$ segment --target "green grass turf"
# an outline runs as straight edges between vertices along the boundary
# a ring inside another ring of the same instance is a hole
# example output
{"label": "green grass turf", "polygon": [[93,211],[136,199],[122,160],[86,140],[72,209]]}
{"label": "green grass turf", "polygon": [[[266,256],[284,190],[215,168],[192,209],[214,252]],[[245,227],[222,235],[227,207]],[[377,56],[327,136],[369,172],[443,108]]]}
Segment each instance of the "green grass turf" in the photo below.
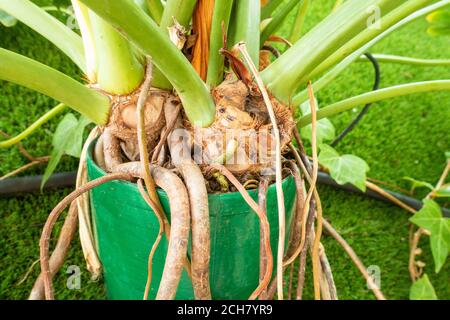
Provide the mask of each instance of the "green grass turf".
{"label": "green grass turf", "polygon": [[[362,122],[337,148],[340,153],[352,153],[365,159],[370,166],[370,177],[406,187],[402,177],[408,176],[435,183],[439,177],[445,163],[444,152],[450,150],[450,124],[449,93],[415,95],[375,104]],[[324,216],[329,219],[354,248],[366,266],[375,265],[381,269],[381,289],[389,299],[408,299],[410,283],[408,271],[408,213],[393,206],[326,187],[319,187],[324,209]],[[43,224],[48,214],[54,206],[69,190],[41,193],[0,200],[0,299],[25,299],[39,271],[37,265],[24,283],[17,285],[31,265],[39,256],[38,241]],[[18,86],[1,82],[0,91],[0,129],[12,134],[17,134],[40,115],[51,108],[56,102]],[[385,53],[427,58],[450,58],[449,38],[430,38],[425,34],[426,22],[422,20],[409,25],[378,44],[371,51],[375,53]],[[0,28],[0,46],[31,57],[80,79],[81,75],[73,64],[48,42],[21,24],[12,29]],[[106,297],[102,282],[92,283],[84,266],[80,246],[75,240],[65,264],[55,280],[56,297],[63,299],[102,299]],[[343,299],[373,299],[373,295],[367,288],[359,272],[337,243],[324,234],[324,245],[333,270],[339,297]],[[372,89],[373,69],[368,63],[356,63],[327,88],[318,93],[318,99],[321,106]],[[430,68],[383,64],[381,87],[416,81],[450,78],[450,69],[441,67]],[[424,239],[420,246],[424,249],[423,260],[427,263],[426,271],[435,287],[438,297],[442,299],[450,299],[450,262],[445,265],[440,274],[435,275],[428,240]],[[35,135],[23,142],[25,146],[33,155],[46,155],[50,153],[51,137],[57,123],[56,119],[37,131]],[[6,150],[0,150],[0,175],[26,163],[16,148]],[[333,0],[315,0],[307,19],[306,30],[328,13],[333,4]],[[66,290],[67,272],[68,265],[79,265],[82,270],[81,290]],[[356,110],[338,116],[331,119],[339,131],[356,115]],[[58,168],[59,171],[76,169],[76,161],[66,158]],[[311,274],[308,272],[305,297],[312,298]],[[41,174],[45,167],[37,167],[26,174]],[[283,28],[284,35],[288,32],[289,21]]]}

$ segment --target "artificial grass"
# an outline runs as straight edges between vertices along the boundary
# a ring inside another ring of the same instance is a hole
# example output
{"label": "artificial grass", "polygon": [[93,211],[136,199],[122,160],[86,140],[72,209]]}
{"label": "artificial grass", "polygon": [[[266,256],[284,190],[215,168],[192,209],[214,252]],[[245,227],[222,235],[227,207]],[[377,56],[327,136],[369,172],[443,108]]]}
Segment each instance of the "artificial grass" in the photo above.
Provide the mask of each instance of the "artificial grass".
{"label": "artificial grass", "polygon": [[[445,164],[444,152],[450,150],[450,125],[449,92],[409,96],[375,104],[356,129],[351,132],[337,148],[338,152],[355,154],[365,159],[371,168],[368,176],[405,187],[406,183],[401,177],[408,176],[435,183],[439,177]],[[407,299],[409,295],[410,280],[408,270],[408,213],[394,206],[321,186],[319,190],[324,208],[324,215],[353,247],[367,267],[374,264],[381,269],[381,289],[388,299]],[[38,241],[43,224],[48,214],[54,206],[69,190],[43,193],[0,199],[0,299],[25,299],[39,271],[38,265],[23,284],[17,285],[30,266],[39,256]],[[18,86],[1,82],[0,91],[0,129],[11,134],[17,134],[41,114],[50,109],[56,102]],[[421,20],[407,26],[389,37],[373,48],[370,52],[395,54],[426,58],[450,58],[449,37],[431,38],[425,34],[426,22]],[[81,75],[70,61],[44,39],[21,24],[12,29],[0,28],[0,46],[27,55],[80,79]],[[59,273],[55,283],[57,299],[100,299],[107,298],[101,282],[93,283],[89,281],[78,242],[74,241],[65,265]],[[332,267],[339,297],[343,299],[373,299],[373,295],[367,288],[361,275],[337,243],[325,234],[323,242]],[[370,63],[356,63],[331,85],[317,94],[320,105],[324,106],[355,94],[371,90],[373,73]],[[437,79],[450,79],[450,69],[442,67],[416,67],[382,64],[382,87],[409,82]],[[426,270],[440,299],[450,299],[450,262],[446,263],[439,275],[435,275],[428,239],[424,238],[421,245],[424,251],[422,259],[427,263]],[[25,141],[23,145],[35,155],[48,155],[51,151],[51,138],[58,118],[37,131],[35,135]],[[0,175],[26,163],[16,148],[0,150]],[[331,10],[334,0],[314,0],[307,18],[306,31]],[[81,290],[69,290],[66,286],[67,277],[66,270],[69,265],[79,265],[82,270]],[[355,115],[356,110],[338,116],[331,119],[339,132]],[[59,171],[76,169],[76,161],[66,157],[59,167]],[[311,274],[308,272],[305,298],[312,298]],[[45,167],[37,167],[26,174],[41,174]],[[282,31],[285,35],[289,29],[289,20]],[[43,4],[49,1],[38,1]]]}

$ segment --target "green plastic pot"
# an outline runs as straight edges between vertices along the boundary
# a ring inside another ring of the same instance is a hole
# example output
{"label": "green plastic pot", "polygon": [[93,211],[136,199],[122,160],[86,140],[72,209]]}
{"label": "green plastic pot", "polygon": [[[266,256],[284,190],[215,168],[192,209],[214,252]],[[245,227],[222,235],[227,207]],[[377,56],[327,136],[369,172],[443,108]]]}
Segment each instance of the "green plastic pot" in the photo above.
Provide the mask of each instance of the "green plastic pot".
{"label": "green plastic pot", "polygon": [[[143,298],[147,275],[147,265],[149,252],[159,230],[159,224],[154,214],[142,198],[135,184],[122,181],[113,181],[100,186],[91,191],[91,206],[95,237],[100,259],[102,263],[107,292],[110,299],[139,300]],[[225,194],[209,195],[209,199],[211,231],[211,249],[210,280],[213,299],[247,299],[258,285],[259,273],[259,254],[260,236],[259,221],[256,215],[238,192]],[[267,202],[267,211],[271,232],[271,242],[275,266],[278,238],[278,218],[275,186],[271,185],[268,191]],[[164,265],[168,244],[164,236],[153,258],[153,277],[149,298],[154,300],[158,288]],[[283,181],[286,211],[287,231],[290,224],[295,201],[295,184],[291,176]],[[194,299],[192,283],[184,270],[175,299]],[[93,143],[88,153],[87,163],[89,180],[104,176],[105,172],[94,163],[92,156]],[[162,205],[170,220],[170,210],[167,196],[162,190],[158,191]],[[257,199],[257,191],[250,191],[252,198]]]}

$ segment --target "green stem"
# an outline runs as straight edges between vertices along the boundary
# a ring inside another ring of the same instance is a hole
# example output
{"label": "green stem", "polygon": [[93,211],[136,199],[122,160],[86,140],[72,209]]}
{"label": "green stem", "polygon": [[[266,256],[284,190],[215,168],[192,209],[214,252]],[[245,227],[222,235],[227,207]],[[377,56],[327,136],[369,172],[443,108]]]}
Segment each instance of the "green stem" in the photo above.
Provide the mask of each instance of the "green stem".
{"label": "green stem", "polygon": [[69,57],[82,71],[86,73],[86,67],[83,44],[81,38],[74,32],[58,20],[36,5],[28,0],[0,0],[0,9],[6,12],[31,28],[53,43],[55,45]]}
{"label": "green stem", "polygon": [[0,49],[0,79],[16,83],[47,95],[81,113],[97,124],[103,125],[107,123],[110,107],[110,102],[108,98],[102,94],[92,89],[90,89],[66,75],[58,71],[36,61],[4,49]]}
{"label": "green stem", "polygon": [[196,126],[208,126],[214,121],[215,115],[215,106],[213,100],[207,87],[198,75],[190,63],[170,40],[164,32],[162,32],[155,22],[141,10],[130,0],[115,1],[103,0],[80,0],[85,4],[121,32],[147,55],[151,56],[154,63],[164,75],[173,85],[180,97],[187,115],[192,124]]}
{"label": "green stem", "polygon": [[[434,11],[444,7],[450,4],[450,0],[443,0],[415,12],[388,29],[364,45],[341,62],[317,81],[313,83],[313,88],[316,93],[330,83],[348,67],[352,63],[357,60],[360,56],[375,44],[403,26]],[[308,99],[308,90],[304,89],[293,98],[292,105],[297,106],[304,102]]]}
{"label": "green stem", "polygon": [[[450,80],[436,80],[434,81],[429,81],[406,84],[382,89],[370,92],[360,95],[341,101],[320,109],[317,113],[317,120],[330,117],[351,109],[357,106],[380,101],[388,99],[417,93],[441,91],[450,91]],[[311,113],[301,118],[298,123],[301,128],[311,123]]]}
{"label": "green stem", "polygon": [[302,31],[308,10],[309,7],[311,3],[311,0],[303,0],[299,5],[295,20],[293,25],[292,28],[290,36],[288,40],[292,43],[296,43],[300,38],[302,33]]}
{"label": "green stem", "polygon": [[[422,66],[450,66],[450,59],[426,59],[407,57],[394,55],[382,54],[372,54],[379,62],[385,63],[402,64]],[[367,57],[363,55],[364,56],[360,56],[359,61],[364,61],[362,62],[368,61]]]}
{"label": "green stem", "polygon": [[229,24],[230,17],[233,5],[233,0],[215,0],[210,40],[210,52],[208,66],[207,81],[206,79],[207,84],[213,87],[219,85],[223,81],[224,69],[224,57],[219,52],[223,45],[223,32],[227,33]]}
{"label": "green stem", "polygon": [[67,108],[64,104],[60,104],[55,107],[42,116],[35,122],[21,133],[14,137],[4,141],[0,141],[0,148],[7,148],[15,145],[29,136],[44,124]]}
{"label": "green stem", "polygon": [[254,63],[258,69],[259,63],[260,39],[260,14],[261,10],[260,5],[260,0],[236,0],[234,6],[230,28],[229,47],[233,46],[242,41],[246,42],[247,49]]}
{"label": "green stem", "polygon": [[89,9],[77,0],[72,0],[72,5],[82,37],[83,44],[86,64],[86,74],[88,78],[91,83],[95,83],[97,80],[97,74],[98,68],[96,58],[96,53],[94,35],[89,15]]}
{"label": "green stem", "polygon": [[164,6],[162,4],[161,0],[146,0],[147,5],[150,15],[154,21],[158,24],[160,25],[164,10]]}
{"label": "green stem", "polygon": [[102,90],[112,94],[128,94],[137,89],[144,79],[144,68],[137,58],[129,42],[116,30],[108,23],[92,11],[89,14],[94,34],[95,46],[97,54],[97,82]]}
{"label": "green stem", "polygon": [[284,0],[270,0],[266,5],[262,7],[261,12],[261,21],[266,19],[270,18],[272,14]]}
{"label": "green stem", "polygon": [[273,17],[269,24],[263,29],[261,36],[260,45],[264,45],[265,41],[279,29],[282,24],[285,20],[287,16],[293,9],[298,3],[298,0],[290,0],[288,3],[284,4],[282,8],[279,10],[277,12]]}
{"label": "green stem", "polygon": [[194,11],[197,0],[167,0],[161,20],[160,26],[163,31],[168,32],[168,27],[173,26],[174,24],[174,19],[180,24],[186,28],[188,28]]}
{"label": "green stem", "polygon": [[345,58],[365,44],[398,22],[419,9],[420,9],[435,1],[436,0],[410,0],[405,3],[382,18],[379,22],[380,27],[369,27],[348,42],[337,50],[307,76],[309,80],[322,73]]}
{"label": "green stem", "polygon": [[261,76],[266,85],[277,98],[288,104],[292,94],[301,85],[300,81],[313,70],[325,59],[337,49],[346,43],[361,31],[367,28],[367,19],[373,15],[369,8],[376,6],[383,12],[390,9],[395,3],[403,1],[397,0],[369,0],[365,1],[355,0],[348,0],[335,12],[331,14],[303,37],[291,48],[287,50],[284,54],[262,72]]}

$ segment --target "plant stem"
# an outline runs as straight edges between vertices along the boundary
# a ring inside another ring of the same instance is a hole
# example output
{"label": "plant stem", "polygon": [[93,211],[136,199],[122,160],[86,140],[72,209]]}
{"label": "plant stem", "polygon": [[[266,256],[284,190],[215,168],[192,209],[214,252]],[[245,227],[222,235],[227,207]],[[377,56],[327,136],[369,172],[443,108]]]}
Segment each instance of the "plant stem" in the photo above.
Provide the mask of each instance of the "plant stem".
{"label": "plant stem", "polygon": [[261,34],[261,35],[260,45],[262,46],[268,38],[278,30],[288,15],[298,3],[298,0],[290,0],[288,3],[284,4],[282,8],[273,16],[271,21],[270,22],[264,29]]}
{"label": "plant stem", "polygon": [[187,28],[191,20],[192,16],[197,0],[167,0],[161,20],[160,26],[163,31],[167,33],[170,26],[174,25],[174,20],[183,26]]}
{"label": "plant stem", "polygon": [[[403,26],[427,14],[450,4],[450,0],[443,0],[417,11],[399,22],[376,37],[364,45],[337,65],[331,70],[313,84],[313,87],[316,93],[332,81],[347,68],[350,64],[356,60],[373,45],[393,32]],[[299,93],[293,98],[292,103],[296,107],[308,99],[308,91],[305,89]]]}
{"label": "plant stem", "polygon": [[83,43],[80,37],[65,25],[29,0],[0,0],[0,9],[13,16],[37,32],[50,41],[68,56],[82,71],[86,73],[86,65],[84,55]]}
{"label": "plant stem", "polygon": [[275,138],[276,176],[276,189],[278,210],[279,222],[279,236],[278,241],[277,264],[277,291],[279,300],[283,300],[283,261],[284,255],[285,233],[285,213],[284,194],[282,186],[282,179],[281,146],[281,139],[275,113],[269,96],[256,67],[252,62],[249,54],[246,49],[246,45],[242,42],[238,47],[250,67],[256,82],[262,95],[269,114]]}
{"label": "plant stem", "polygon": [[270,0],[266,5],[262,7],[261,12],[261,21],[269,18],[272,14],[284,0]]}
{"label": "plant stem", "polygon": [[164,6],[162,4],[161,0],[146,0],[147,5],[150,15],[154,21],[158,24],[160,25],[164,10]]}
{"label": "plant stem", "polygon": [[47,95],[61,102],[84,115],[97,124],[103,125],[107,122],[110,108],[110,101],[106,96],[92,89],[88,88],[66,75],[58,71],[38,62],[7,50],[0,48],[0,79],[16,83]]}
{"label": "plant stem", "polygon": [[409,0],[394,10],[383,17],[379,22],[379,27],[374,26],[370,26],[348,42],[342,46],[331,55],[308,75],[309,79],[313,78],[317,75],[322,73],[329,68],[342,60],[371,40],[409,15],[431,3],[436,0]]}
{"label": "plant stem", "polygon": [[260,33],[260,14],[261,10],[260,5],[260,0],[236,0],[234,6],[230,28],[229,47],[233,46],[241,42],[245,42],[247,49],[254,64],[259,68]]}
{"label": "plant stem", "polygon": [[[393,98],[417,93],[441,91],[450,91],[450,80],[436,80],[434,81],[430,81],[413,83],[395,86],[374,91],[353,97],[333,104],[321,109],[317,113],[317,118],[318,120],[329,117],[353,108],[357,106]],[[308,114],[300,119],[298,124],[301,128],[311,123],[311,114]]]}
{"label": "plant stem", "polygon": [[292,94],[299,86],[305,77],[309,75],[312,70],[337,49],[349,41],[361,31],[367,28],[367,19],[373,14],[367,10],[376,4],[382,10],[387,10],[399,0],[369,0],[365,1],[353,0],[348,0],[335,12],[330,15],[298,41],[293,47],[289,49],[278,59],[264,70],[261,75],[268,89],[280,100],[288,104]]}
{"label": "plant stem", "polygon": [[233,4],[233,0],[215,0],[214,7],[213,20],[211,29],[210,48],[207,78],[206,80],[207,84],[213,87],[219,85],[223,81],[224,67],[224,57],[219,52],[223,45],[223,33],[227,34]]}
{"label": "plant stem", "polygon": [[[384,54],[372,54],[379,62],[399,64],[415,65],[420,66],[450,66],[450,59],[426,59],[407,57],[394,55]],[[364,62],[368,61],[367,57],[363,55],[357,60]]]}
{"label": "plant stem", "polygon": [[91,83],[95,83],[97,80],[97,68],[96,53],[94,35],[89,15],[89,11],[86,6],[82,4],[77,0],[72,0],[72,4],[80,31],[82,36],[83,45],[85,54],[86,66],[86,74],[88,78]]}
{"label": "plant stem", "polygon": [[63,104],[60,104],[55,107],[42,116],[35,122],[21,133],[14,137],[4,141],[0,141],[0,148],[7,148],[15,145],[29,136],[34,132],[40,127],[54,117],[62,112],[67,107]]}
{"label": "plant stem", "polygon": [[291,43],[295,43],[300,39],[305,20],[308,9],[311,3],[311,0],[303,0],[299,5],[295,20],[292,27],[291,33],[288,39]]}
{"label": "plant stem", "polygon": [[117,1],[99,0],[81,0],[86,5],[109,22],[116,28],[121,31],[147,55],[151,56],[154,63],[169,80],[177,91],[181,99],[188,118],[194,126],[208,126],[213,122],[215,115],[215,105],[208,89],[189,62],[177,48],[169,39],[166,34],[161,31],[154,21],[143,12],[130,0]]}
{"label": "plant stem", "polygon": [[142,65],[136,57],[129,42],[117,31],[109,24],[100,17],[95,12],[89,12],[90,19],[94,33],[95,46],[97,55],[97,64],[98,68],[97,77],[97,81],[101,89],[109,93],[116,94],[128,94],[134,91],[141,83],[144,77],[144,69]]}

